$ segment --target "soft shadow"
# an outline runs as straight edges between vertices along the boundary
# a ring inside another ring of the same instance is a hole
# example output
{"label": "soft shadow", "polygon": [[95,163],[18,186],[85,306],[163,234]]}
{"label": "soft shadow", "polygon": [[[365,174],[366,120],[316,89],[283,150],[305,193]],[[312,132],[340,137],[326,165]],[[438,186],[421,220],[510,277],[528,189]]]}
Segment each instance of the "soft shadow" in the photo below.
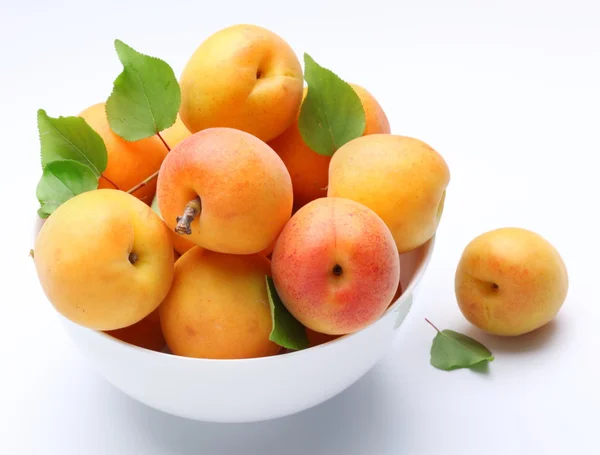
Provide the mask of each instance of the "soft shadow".
{"label": "soft shadow", "polygon": [[364,454],[367,449],[363,444],[368,440],[379,440],[384,437],[386,415],[385,398],[385,388],[378,376],[371,371],[345,391],[322,404],[294,415],[269,421],[246,424],[221,424],[198,422],[172,416],[150,408],[122,394],[124,403],[121,419],[134,424],[143,437],[152,441],[159,453],[220,455],[284,453],[290,455],[341,453],[345,455]]}
{"label": "soft shadow", "polygon": [[549,346],[553,341],[558,331],[559,322],[555,319],[544,326],[532,332],[518,336],[499,336],[487,334],[472,326],[465,330],[465,334],[477,340],[486,346],[494,355],[497,353],[522,353],[534,351]]}
{"label": "soft shadow", "polygon": [[470,367],[470,370],[478,374],[487,375],[489,374],[489,361],[482,361]]}

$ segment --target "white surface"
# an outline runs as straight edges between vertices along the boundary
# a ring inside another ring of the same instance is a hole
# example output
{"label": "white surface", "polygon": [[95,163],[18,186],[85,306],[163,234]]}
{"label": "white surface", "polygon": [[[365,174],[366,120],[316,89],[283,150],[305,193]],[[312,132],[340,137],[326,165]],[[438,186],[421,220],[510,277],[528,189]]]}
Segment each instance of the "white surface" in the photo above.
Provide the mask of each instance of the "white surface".
{"label": "white surface", "polygon": [[[262,2],[130,2],[124,7],[112,2],[2,2],[0,9],[0,103],[2,218],[0,281],[4,290],[1,301],[0,454],[207,454],[366,455],[595,453],[600,403],[598,264],[598,156],[600,152],[600,5],[595,1],[539,1],[335,2]],[[387,111],[394,132],[419,137],[438,149],[450,164],[452,179],[434,258],[422,283],[419,304],[413,308],[389,356],[359,383],[327,403],[296,416],[265,423],[245,425],[201,424],[174,418],[149,409],[124,396],[98,376],[78,354],[41,294],[29,257],[31,216],[36,207],[34,188],[40,173],[35,113],[42,107],[52,116],[76,114],[89,104],[105,99],[120,68],[111,41],[117,37],[141,50],[167,59],[178,74],[196,45],[211,31],[236,22],[258,23],[282,34],[300,52],[306,51],[342,76],[371,90]],[[463,247],[476,234],[506,224],[535,229],[555,244],[565,259],[572,280],[568,298],[555,323],[529,336],[509,340],[487,337],[470,328],[458,310],[453,297],[453,272]],[[428,350],[434,334],[422,319],[427,316],[439,326],[467,331],[485,342],[497,356],[486,374],[469,371],[441,372],[429,366]]]}

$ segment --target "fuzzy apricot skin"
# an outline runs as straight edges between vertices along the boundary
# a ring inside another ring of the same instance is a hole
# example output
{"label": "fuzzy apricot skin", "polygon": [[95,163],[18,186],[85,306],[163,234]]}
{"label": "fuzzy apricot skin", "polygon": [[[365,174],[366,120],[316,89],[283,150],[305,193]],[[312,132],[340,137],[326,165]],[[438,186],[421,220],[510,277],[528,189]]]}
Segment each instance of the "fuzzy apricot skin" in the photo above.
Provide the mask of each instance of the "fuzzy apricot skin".
{"label": "fuzzy apricot skin", "polygon": [[467,244],[460,258],[455,274],[455,293],[459,308],[467,320],[479,328],[491,334],[510,336],[522,335],[542,327],[555,318],[567,296],[569,284],[567,269],[562,258],[554,246],[539,234],[526,229],[515,227],[506,227],[492,230],[479,235]]}
{"label": "fuzzy apricot skin", "polygon": [[[157,135],[136,141],[126,141],[111,130],[106,113],[105,103],[98,103],[87,108],[79,114],[101,137],[106,147],[108,160],[107,167],[99,181],[99,189],[105,189],[119,189],[126,192],[157,172],[169,151]],[[156,192],[156,178],[132,193],[137,198],[150,205]]]}
{"label": "fuzzy apricot skin", "polygon": [[187,128],[193,133],[212,127],[230,127],[247,132],[264,141],[269,141],[283,132],[294,120],[301,102],[303,86],[302,68],[297,56],[287,42],[271,31],[255,25],[239,24],[219,30],[201,43],[187,62],[180,79],[181,97],[180,115]]}
{"label": "fuzzy apricot skin", "polygon": [[167,227],[151,208],[130,194],[117,190],[99,189],[82,193],[70,199],[57,208],[43,224],[35,240],[34,259],[39,281],[47,297],[56,310],[69,320],[88,328],[98,330],[113,330],[132,325],[146,317],[159,306],[169,290],[174,275],[174,252]]}
{"label": "fuzzy apricot skin", "polygon": [[293,194],[290,175],[280,157],[263,141],[245,132],[230,128],[211,128],[191,135],[172,150],[162,164],[158,179],[158,205],[164,221],[172,231],[177,227],[177,220],[185,211],[186,205],[196,198],[200,199],[201,211],[191,224],[191,234],[184,234],[187,241],[207,249],[228,254],[253,254],[269,249],[292,214]]}
{"label": "fuzzy apricot skin", "polygon": [[381,316],[390,303],[398,287],[400,274],[400,261],[391,232],[380,218],[369,208],[351,200],[339,198],[319,198],[301,208],[286,225],[276,243],[272,256],[273,280],[280,297],[288,310],[306,327],[322,334],[339,335],[355,332],[372,323]]}
{"label": "fuzzy apricot skin", "polygon": [[[268,143],[276,151],[286,165],[292,179],[294,194],[294,212],[311,201],[327,195],[328,177],[329,164],[331,160],[330,156],[320,155],[309,148],[304,141],[300,133],[298,125],[297,117],[293,124],[280,135]],[[362,87],[355,84],[350,84],[360,99],[364,109],[366,125],[362,136],[379,133],[390,133],[390,125],[387,117],[381,106],[371,93]],[[304,97],[306,95],[308,88],[304,88]]]}
{"label": "fuzzy apricot skin", "polygon": [[169,348],[173,354],[190,357],[218,359],[236,359],[262,357],[274,355],[280,351],[280,346],[269,340],[272,324],[265,277],[271,273],[270,262],[264,255],[233,255],[218,253],[194,247],[179,258],[175,266],[175,277],[170,292],[160,307],[161,326]]}
{"label": "fuzzy apricot skin", "polygon": [[142,320],[132,325],[111,331],[106,331],[106,333],[126,343],[150,350],[157,351],[163,350],[166,345],[160,324],[159,307]]}
{"label": "fuzzy apricot skin", "polygon": [[348,142],[338,149],[332,158],[329,168],[329,183],[327,195],[331,197],[341,197],[351,199],[361,203],[372,209],[382,218],[393,234],[399,253],[408,252],[426,243],[436,232],[442,215],[447,187],[450,181],[450,171],[443,157],[434,149],[419,139],[391,134],[373,134],[360,137]]}

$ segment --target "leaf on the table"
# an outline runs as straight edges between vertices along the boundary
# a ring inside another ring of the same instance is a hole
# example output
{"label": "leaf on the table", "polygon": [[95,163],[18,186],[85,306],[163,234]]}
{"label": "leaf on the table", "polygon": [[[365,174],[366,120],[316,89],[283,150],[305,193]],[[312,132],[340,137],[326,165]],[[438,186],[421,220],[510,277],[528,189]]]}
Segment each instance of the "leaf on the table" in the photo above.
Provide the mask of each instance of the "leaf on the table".
{"label": "leaf on the table", "polygon": [[138,52],[120,40],[115,40],[115,48],[124,69],[113,82],[113,90],[106,103],[106,111],[110,127],[118,135],[127,141],[134,141],[150,137],[171,126],[175,123],[181,100],[180,88],[176,77],[171,67],[164,61],[158,58],[145,55]]}
{"label": "leaf on the table", "polygon": [[43,169],[50,162],[58,160],[74,160],[88,167],[96,177],[100,177],[101,173],[106,169],[108,159],[105,145],[99,134],[91,128],[82,117],[61,117],[55,118],[49,117],[43,109],[38,109],[37,118],[41,149],[41,161]]}
{"label": "leaf on the table", "polygon": [[286,308],[277,292],[272,277],[266,276],[266,282],[272,319],[272,330],[270,334],[270,340],[287,349],[298,350],[308,348],[309,344],[306,329]]}
{"label": "leaf on the table", "polygon": [[431,322],[437,333],[433,341],[430,352],[430,361],[431,365],[439,369],[448,371],[460,368],[469,368],[482,362],[495,360],[492,354],[484,345],[473,339],[463,334],[447,329],[439,331]]}
{"label": "leaf on the table", "polygon": [[365,112],[359,97],[350,85],[331,71],[317,64],[306,52],[304,56],[305,68],[304,76],[308,86],[307,93],[300,110],[298,122],[299,131],[304,141],[312,150],[321,155],[332,156],[342,145],[362,135],[366,127]]}
{"label": "leaf on the table", "polygon": [[71,198],[86,191],[97,189],[98,185],[98,178],[89,167],[77,161],[71,160],[57,160],[49,163],[45,166],[41,177],[36,189],[36,195],[40,204],[38,213],[41,218],[45,218],[52,214],[59,206]]}

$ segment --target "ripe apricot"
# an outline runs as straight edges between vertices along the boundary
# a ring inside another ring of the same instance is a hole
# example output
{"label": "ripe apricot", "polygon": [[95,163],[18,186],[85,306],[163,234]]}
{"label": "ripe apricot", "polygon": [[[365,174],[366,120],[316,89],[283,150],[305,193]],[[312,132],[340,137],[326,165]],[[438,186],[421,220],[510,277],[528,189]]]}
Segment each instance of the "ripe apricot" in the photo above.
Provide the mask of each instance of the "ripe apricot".
{"label": "ripe apricot", "polygon": [[251,134],[232,128],[209,128],[194,134],[174,148],[165,159],[160,170],[157,189],[158,203],[164,221],[170,229],[182,234],[197,245],[213,251],[232,254],[254,254],[270,248],[291,215],[293,202],[292,184],[289,173],[281,159],[267,144]]}
{"label": "ripe apricot", "polygon": [[[99,103],[89,107],[79,114],[102,138],[107,149],[108,161],[107,167],[99,181],[99,188],[107,188],[128,191],[160,169],[162,162],[169,151],[157,135],[144,139],[131,142],[123,139],[111,130],[105,111],[105,103]],[[132,194],[150,206],[156,191],[156,178],[136,191]]]}
{"label": "ripe apricot", "polygon": [[173,247],[166,226],[150,207],[128,193],[118,190],[99,189],[79,194],[59,206],[46,220],[35,239],[34,260],[40,283],[49,301],[59,313],[73,322],[93,330],[114,330],[132,325],[146,317],[159,306],[170,288],[174,271],[174,260]]}
{"label": "ripe apricot", "polygon": [[339,335],[333,335],[321,333],[307,328],[306,330],[309,343],[309,347],[314,347],[326,343],[335,339],[339,338]]}
{"label": "ripe apricot", "polygon": [[195,246],[179,258],[175,265],[175,277],[169,293],[160,307],[161,326],[169,348],[173,354],[190,357],[224,359],[237,359],[269,356],[279,353],[280,347],[269,339],[272,326],[271,315],[266,286],[265,276],[270,274],[270,261],[261,254],[243,255],[233,255],[213,252]]}
{"label": "ripe apricot", "polygon": [[[294,194],[294,212],[312,200],[327,196],[328,172],[331,157],[318,154],[309,148],[304,142],[298,128],[297,120],[279,136],[268,143],[277,152],[285,164],[291,176]],[[384,111],[372,95],[365,89],[355,84],[350,84],[360,99],[365,110],[366,124],[363,136],[378,133],[390,133],[390,125]],[[308,89],[304,88],[304,97]]]}
{"label": "ripe apricot", "polygon": [[160,324],[159,309],[157,308],[142,320],[132,325],[118,329],[104,332],[120,340],[133,345],[147,349],[156,351],[160,351],[164,348],[166,344]]}

